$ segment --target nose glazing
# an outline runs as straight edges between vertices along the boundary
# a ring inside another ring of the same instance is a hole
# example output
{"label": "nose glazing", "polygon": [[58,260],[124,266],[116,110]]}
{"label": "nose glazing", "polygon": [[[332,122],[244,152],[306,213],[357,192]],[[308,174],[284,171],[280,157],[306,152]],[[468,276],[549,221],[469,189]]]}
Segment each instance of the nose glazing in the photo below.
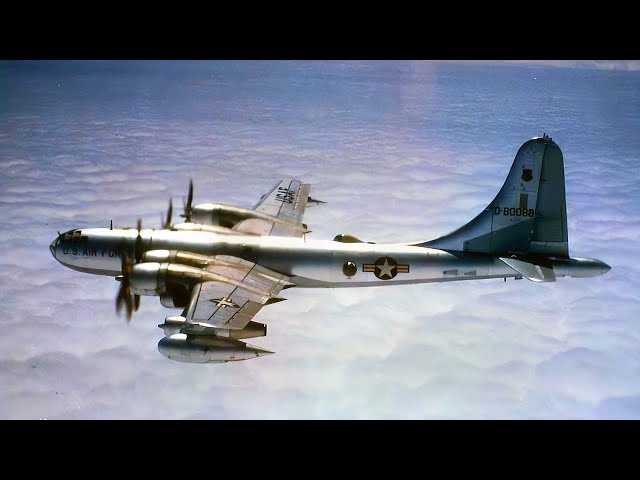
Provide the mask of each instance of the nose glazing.
{"label": "nose glazing", "polygon": [[57,237],[50,245],[49,247],[52,255],[55,259],[56,257],[56,246],[58,239]]}

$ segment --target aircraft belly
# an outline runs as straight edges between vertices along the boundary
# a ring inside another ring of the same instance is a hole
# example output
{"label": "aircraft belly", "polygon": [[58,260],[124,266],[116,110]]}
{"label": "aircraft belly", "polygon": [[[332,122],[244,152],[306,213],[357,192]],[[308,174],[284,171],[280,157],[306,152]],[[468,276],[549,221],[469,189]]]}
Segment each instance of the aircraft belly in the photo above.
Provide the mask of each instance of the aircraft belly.
{"label": "aircraft belly", "polygon": [[455,254],[437,250],[411,247],[405,247],[407,251],[402,252],[402,247],[396,246],[387,251],[378,247],[369,251],[362,248],[331,250],[314,250],[310,248],[283,252],[265,251],[258,254],[258,263],[267,268],[292,277],[292,282],[301,287],[323,287],[374,286],[456,280],[467,280],[507,275],[515,273],[501,262],[497,263],[493,258],[481,255]]}

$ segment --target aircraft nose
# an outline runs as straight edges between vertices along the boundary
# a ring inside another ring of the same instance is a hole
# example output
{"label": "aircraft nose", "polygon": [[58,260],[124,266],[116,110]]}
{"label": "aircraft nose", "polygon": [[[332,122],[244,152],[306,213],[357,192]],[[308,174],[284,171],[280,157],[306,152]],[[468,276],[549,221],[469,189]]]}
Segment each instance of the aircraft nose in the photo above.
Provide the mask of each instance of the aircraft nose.
{"label": "aircraft nose", "polygon": [[611,268],[609,265],[601,261],[600,264],[601,264],[600,266],[601,270],[601,274],[604,274],[608,272]]}
{"label": "aircraft nose", "polygon": [[57,259],[56,256],[56,248],[58,240],[58,238],[56,238],[49,246],[52,256]]}

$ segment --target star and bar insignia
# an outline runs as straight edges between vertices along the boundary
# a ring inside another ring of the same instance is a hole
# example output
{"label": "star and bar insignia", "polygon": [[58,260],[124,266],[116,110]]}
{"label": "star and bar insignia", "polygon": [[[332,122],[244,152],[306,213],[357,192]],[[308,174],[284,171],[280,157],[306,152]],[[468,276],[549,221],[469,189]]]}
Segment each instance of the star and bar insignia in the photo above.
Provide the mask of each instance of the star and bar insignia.
{"label": "star and bar insignia", "polygon": [[214,303],[219,307],[222,308],[230,307],[231,308],[239,308],[239,305],[238,305],[231,301],[231,299],[227,297],[224,298],[214,299],[209,300]]}
{"label": "star and bar insignia", "polygon": [[394,278],[399,273],[409,273],[409,265],[400,265],[391,257],[380,257],[372,264],[363,264],[363,272],[368,273],[373,273],[378,278],[382,280],[388,280]]}

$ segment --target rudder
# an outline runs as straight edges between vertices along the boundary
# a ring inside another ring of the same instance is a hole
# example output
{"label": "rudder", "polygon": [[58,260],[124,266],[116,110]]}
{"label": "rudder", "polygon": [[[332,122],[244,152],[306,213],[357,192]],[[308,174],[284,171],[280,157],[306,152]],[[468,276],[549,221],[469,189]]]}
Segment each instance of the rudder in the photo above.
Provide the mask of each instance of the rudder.
{"label": "rudder", "polygon": [[529,253],[560,257],[569,258],[565,185],[563,156],[561,150],[549,137],[549,143],[546,149],[541,173],[541,177],[534,220],[534,227],[529,248]]}

